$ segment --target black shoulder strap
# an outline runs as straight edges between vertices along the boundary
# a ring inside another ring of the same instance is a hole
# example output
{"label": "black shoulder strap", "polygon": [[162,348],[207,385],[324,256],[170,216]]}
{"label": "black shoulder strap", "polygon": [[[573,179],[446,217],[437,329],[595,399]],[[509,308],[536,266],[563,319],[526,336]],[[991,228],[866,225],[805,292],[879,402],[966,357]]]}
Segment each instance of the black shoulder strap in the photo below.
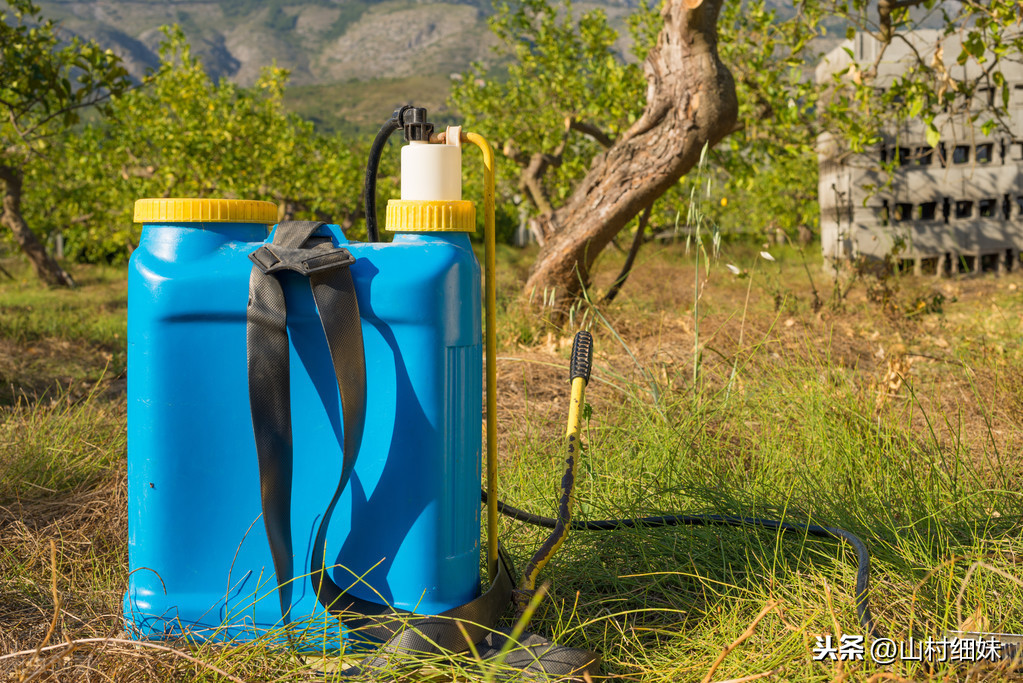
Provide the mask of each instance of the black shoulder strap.
{"label": "black shoulder strap", "polygon": [[[366,392],[365,359],[358,303],[349,267],[355,260],[346,249],[334,247],[330,240],[313,236],[324,223],[292,221],[278,224],[272,243],[263,245],[249,256],[254,264],[250,277],[247,317],[247,355],[250,404],[259,466],[263,515],[276,575],[283,619],[288,623],[292,596],[292,547],[290,514],[293,460],[290,400],[289,342],[287,334],[285,297],[276,273],[287,269],[307,276],[328,345],[341,398],[344,437],[341,474],[338,486],[324,513],[314,541],[310,571],[318,600],[330,613],[343,616],[346,627],[385,642],[373,658],[360,668],[386,667],[398,655],[412,653],[462,652],[477,644],[496,655],[504,641],[493,628],[509,604],[512,587],[512,571],[504,554],[489,588],[476,599],[438,615],[422,616],[357,598],[340,589],[326,571],[324,551],[326,533],[335,505],[346,487],[356,460],[364,424]],[[545,647],[525,645],[529,660],[516,668],[561,675],[587,670],[596,673],[597,657],[590,652],[549,645]],[[557,649],[560,657],[547,656]]]}

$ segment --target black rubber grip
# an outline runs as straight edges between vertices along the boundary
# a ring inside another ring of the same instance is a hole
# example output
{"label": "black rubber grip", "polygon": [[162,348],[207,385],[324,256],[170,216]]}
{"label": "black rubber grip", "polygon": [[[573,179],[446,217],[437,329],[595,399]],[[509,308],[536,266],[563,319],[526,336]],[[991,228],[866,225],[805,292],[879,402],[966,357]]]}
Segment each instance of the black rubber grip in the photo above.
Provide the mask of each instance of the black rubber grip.
{"label": "black rubber grip", "polygon": [[588,385],[590,377],[593,352],[593,342],[592,335],[587,331],[579,331],[575,337],[573,343],[570,371],[570,381],[578,377],[583,377]]}

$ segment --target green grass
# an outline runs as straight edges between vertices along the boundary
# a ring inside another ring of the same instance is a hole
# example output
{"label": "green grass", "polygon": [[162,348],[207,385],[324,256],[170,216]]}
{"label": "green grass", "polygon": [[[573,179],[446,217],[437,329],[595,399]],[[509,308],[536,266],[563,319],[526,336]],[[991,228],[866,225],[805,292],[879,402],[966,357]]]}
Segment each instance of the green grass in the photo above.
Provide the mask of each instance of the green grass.
{"label": "green grass", "polygon": [[0,500],[9,500],[41,491],[52,494],[63,494],[85,485],[95,483],[123,460],[126,450],[124,409],[120,401],[111,402],[98,399],[101,384],[95,384],[86,395],[76,401],[66,392],[47,400],[35,402],[24,400],[3,410],[4,421],[0,428],[0,467],[4,474],[0,487]]}
{"label": "green grass", "polygon": [[0,301],[0,337],[13,343],[24,344],[47,339],[56,339],[80,342],[110,350],[123,350],[126,327],[127,291],[124,268],[89,268],[78,289],[42,289],[27,268],[16,270],[16,281],[3,282],[3,297]]}
{"label": "green grass", "polygon": [[101,379],[107,384],[123,380],[126,361],[126,314],[127,290],[124,268],[92,267],[80,271],[78,288],[73,290],[49,289],[41,288],[25,264],[7,265],[15,280],[0,279],[0,406],[13,404],[23,397],[35,399],[44,394],[51,398],[70,392],[73,398],[79,398]]}
{"label": "green grass", "polygon": [[[721,257],[700,273],[699,339],[694,338],[693,255],[680,246],[647,246],[620,297],[609,308],[578,307],[573,319],[592,328],[596,339],[596,366],[586,395],[592,411],[584,426],[585,455],[578,477],[576,513],[590,519],[685,512],[758,516],[843,527],[863,538],[872,553],[871,605],[878,630],[898,641],[964,627],[976,631],[1023,633],[1021,512],[1023,508],[1023,359],[1017,342],[1023,332],[1023,276],[958,280],[858,277],[841,298],[813,258],[808,268],[826,305],[816,312],[807,273],[797,250],[771,248],[778,262],[757,261],[761,245],[725,244]],[[841,543],[754,528],[682,527],[573,533],[542,574],[550,589],[528,628],[562,643],[599,651],[608,672],[632,681],[727,680],[772,672],[760,680],[869,680],[882,673],[908,680],[1016,680],[1010,672],[940,664],[930,675],[917,663],[813,662],[816,636],[863,633],[854,609],[855,554]],[[4,377],[18,397],[0,408],[0,616],[0,653],[32,648],[42,642],[55,607],[49,583],[54,574],[63,610],[51,642],[116,634],[120,594],[125,584],[124,395],[106,379],[112,371],[103,355],[124,353],[123,271],[81,269],[79,292],[44,290],[25,280],[0,282],[0,341],[19,359],[36,346],[53,351],[41,365],[16,362]],[[548,327],[515,301],[531,252],[501,250],[500,391],[501,497],[513,505],[550,516],[554,511],[561,476],[568,345],[575,328]],[[84,645],[67,662],[21,657],[0,661],[18,676],[46,670],[72,678],[91,667],[119,680],[224,680],[211,666],[246,680],[305,680],[322,661],[298,662],[266,641],[230,647],[170,645],[202,663],[169,652],[132,650],[110,643]],[[544,538],[545,532],[502,518],[501,537],[520,569]],[[434,659],[435,680],[487,678],[471,661]],[[74,357],[80,380],[32,393],[47,370],[57,386],[63,356]],[[616,275],[622,257],[610,252],[598,266],[593,301]],[[898,390],[885,394],[887,376],[900,361],[911,363]],[[944,297],[939,310],[918,311],[917,301]],[[51,537],[59,548],[55,574],[48,554]],[[726,262],[746,270],[754,280],[732,276]],[[701,365],[694,384],[694,342]],[[749,629],[748,636],[717,661]]]}
{"label": "green grass", "polygon": [[[662,514],[678,511],[751,515],[844,527],[866,540],[874,556],[872,604],[880,632],[903,638],[914,632],[938,634],[956,626],[955,598],[963,588],[966,614],[981,609],[995,631],[1018,633],[1023,626],[1023,590],[1011,581],[990,573],[965,581],[967,570],[981,560],[1020,576],[999,552],[1019,553],[1020,468],[1018,458],[994,466],[973,449],[947,447],[946,439],[957,434],[918,434],[903,418],[887,415],[877,423],[870,416],[872,398],[849,386],[836,389],[818,380],[827,358],[785,362],[781,373],[766,370],[726,403],[723,391],[704,388],[700,393],[664,402],[660,410],[634,402],[598,417],[588,425],[588,475],[580,483],[580,506],[590,518]],[[719,651],[741,634],[756,613],[771,600],[779,601],[784,614],[769,614],[746,645],[724,661],[716,676],[728,678],[781,668],[788,680],[832,680],[834,668],[813,663],[804,638],[834,632],[833,617],[845,633],[863,633],[853,612],[854,555],[841,544],[753,529],[684,528],[619,531],[611,542],[604,532],[577,533],[549,568],[554,606],[534,628],[552,631],[560,641],[600,649],[617,671],[647,680],[690,680],[701,676]],[[553,510],[561,453],[554,440],[541,436],[510,448],[502,486],[505,498],[524,508]],[[526,557],[543,535],[507,523],[512,549]],[[579,595],[575,619],[563,620]],[[823,598],[828,588],[834,593],[833,610]],[[921,675],[921,670],[905,667],[904,676]],[[743,375],[755,372],[747,363]]]}

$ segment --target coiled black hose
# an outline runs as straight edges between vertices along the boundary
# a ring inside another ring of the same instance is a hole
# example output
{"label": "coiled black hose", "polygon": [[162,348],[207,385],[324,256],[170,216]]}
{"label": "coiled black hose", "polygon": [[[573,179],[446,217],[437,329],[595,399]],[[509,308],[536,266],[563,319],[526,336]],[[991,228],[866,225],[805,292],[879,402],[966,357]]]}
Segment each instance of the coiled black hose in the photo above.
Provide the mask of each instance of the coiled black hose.
{"label": "coiled black hose", "polygon": [[[602,520],[572,520],[569,526],[570,531],[609,531],[626,528],[680,526],[729,526],[742,527],[755,526],[787,532],[801,532],[815,537],[838,539],[846,542],[856,551],[857,567],[855,593],[855,604],[860,625],[873,639],[881,637],[875,627],[868,600],[870,563],[869,552],[863,541],[850,532],[839,528],[751,517],[709,514],[696,515],[674,515]],[[499,500],[497,506],[500,513],[518,521],[552,530],[558,524],[556,519],[544,517],[513,507]],[[481,490],[482,503],[487,503],[487,491]]]}

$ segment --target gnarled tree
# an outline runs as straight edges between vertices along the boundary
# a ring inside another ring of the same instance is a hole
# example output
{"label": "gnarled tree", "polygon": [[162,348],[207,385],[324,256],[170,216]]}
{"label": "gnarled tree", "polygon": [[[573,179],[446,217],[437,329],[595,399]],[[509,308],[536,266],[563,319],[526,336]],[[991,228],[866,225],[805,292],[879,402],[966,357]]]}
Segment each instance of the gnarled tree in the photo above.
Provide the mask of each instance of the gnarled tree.
{"label": "gnarled tree", "polygon": [[667,0],[662,11],[664,22],[655,46],[648,53],[644,64],[647,86],[646,106],[640,118],[607,149],[595,158],[590,169],[564,205],[538,218],[544,243],[526,285],[527,290],[554,289],[556,300],[562,303],[575,297],[589,281],[590,269],[600,252],[631,219],[641,212],[698,163],[705,145],[714,146],[734,129],[738,113],[735,84],[728,68],[719,59],[717,47],[717,21],[723,0]]}
{"label": "gnarled tree", "polygon": [[505,155],[517,168],[517,189],[533,206],[532,231],[542,248],[526,285],[526,292],[562,306],[572,301],[589,282],[591,268],[604,247],[635,217],[648,208],[698,162],[705,147],[712,147],[735,129],[739,109],[733,77],[717,53],[718,17],[725,0],[665,0],[659,18],[646,4],[632,17],[633,51],[643,66],[623,59],[617,49],[617,35],[600,9],[585,13],[575,23],[568,3],[556,8],[544,0],[524,0],[514,9],[503,7],[491,26],[515,56],[507,78],[493,77],[480,67],[482,79],[469,75],[454,88],[453,101],[471,125],[478,125],[502,142]]}

